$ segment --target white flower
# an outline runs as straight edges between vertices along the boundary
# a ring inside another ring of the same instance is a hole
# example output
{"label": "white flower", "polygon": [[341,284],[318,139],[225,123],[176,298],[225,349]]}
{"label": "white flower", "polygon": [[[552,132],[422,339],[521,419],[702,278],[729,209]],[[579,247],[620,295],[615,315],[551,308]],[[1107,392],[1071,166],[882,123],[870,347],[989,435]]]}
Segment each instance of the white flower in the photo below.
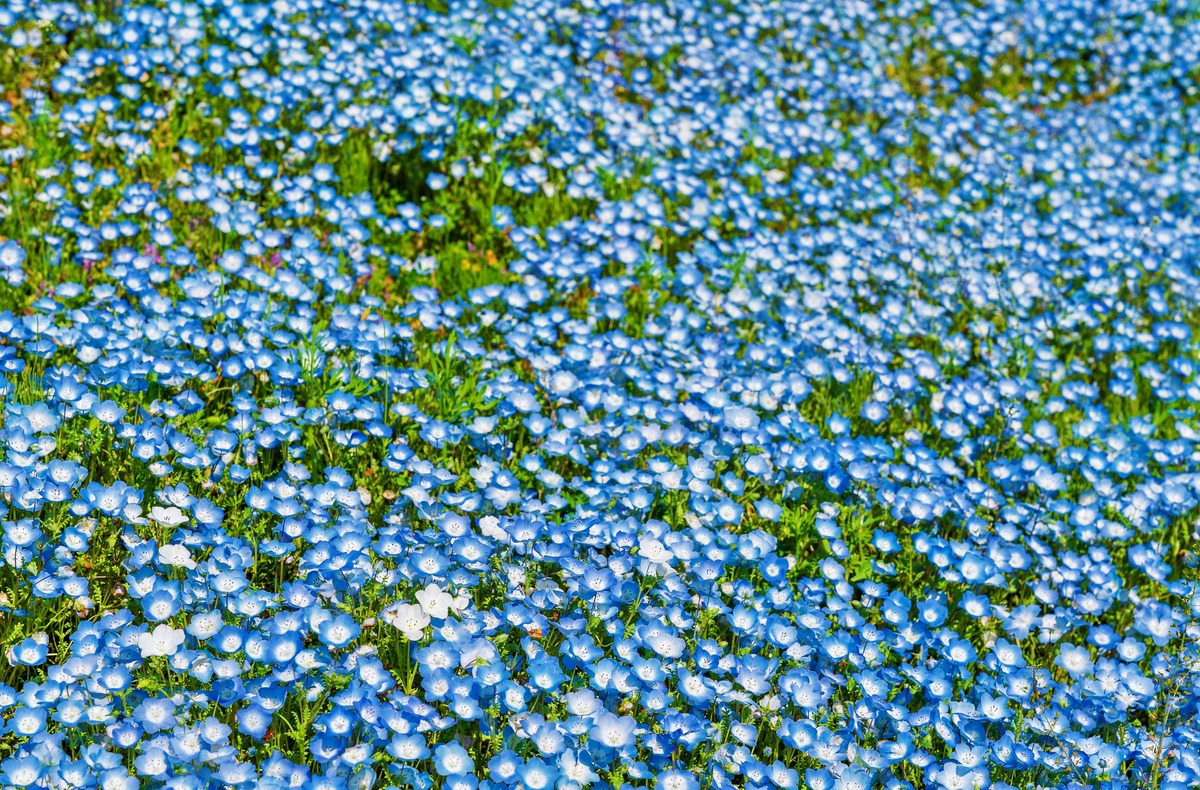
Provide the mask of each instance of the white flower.
{"label": "white flower", "polygon": [[423,590],[417,592],[416,597],[421,607],[429,617],[436,619],[444,619],[448,616],[450,611],[460,612],[466,607],[468,600],[465,596],[455,597],[443,591],[435,584],[431,583]]}
{"label": "white flower", "polygon": [[169,527],[174,527],[186,523],[188,519],[178,507],[168,507],[154,506],[150,513],[150,518],[161,525]]}
{"label": "white flower", "polygon": [[639,556],[653,564],[670,564],[674,559],[674,555],[661,541],[647,536],[642,536],[639,542]]}
{"label": "white flower", "polygon": [[381,619],[400,630],[409,641],[417,641],[424,637],[424,630],[430,623],[430,618],[420,605],[404,603],[395,603],[380,613]]}
{"label": "white flower", "polygon": [[170,656],[177,652],[185,637],[185,632],[165,624],[160,624],[151,632],[139,635],[138,645],[143,658],[155,656]]}
{"label": "white flower", "polygon": [[184,546],[177,544],[166,544],[159,548],[158,555],[159,561],[166,565],[184,567],[190,569],[196,569],[196,563],[192,557],[189,549]]}

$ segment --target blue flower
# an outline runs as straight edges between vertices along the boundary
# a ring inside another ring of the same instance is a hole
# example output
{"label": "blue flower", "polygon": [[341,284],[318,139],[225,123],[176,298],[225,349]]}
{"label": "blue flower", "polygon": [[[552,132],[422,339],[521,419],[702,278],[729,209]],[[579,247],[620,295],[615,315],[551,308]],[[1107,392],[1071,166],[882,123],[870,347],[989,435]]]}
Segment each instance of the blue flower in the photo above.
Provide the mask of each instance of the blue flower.
{"label": "blue flower", "polygon": [[1078,647],[1064,642],[1061,646],[1054,665],[1062,667],[1072,679],[1079,679],[1086,676],[1092,672],[1094,664],[1086,647]]}
{"label": "blue flower", "polygon": [[33,786],[40,782],[46,774],[46,768],[39,759],[33,756],[26,756],[20,757],[14,756],[6,759],[0,764],[6,784],[20,788]]}
{"label": "blue flower", "polygon": [[238,731],[257,740],[263,740],[272,722],[272,714],[258,704],[251,704],[237,712]]}
{"label": "blue flower", "polygon": [[15,240],[7,240],[0,244],[0,274],[10,286],[17,286],[24,282],[25,274],[22,266],[26,257],[25,251]]}
{"label": "blue flower", "polygon": [[594,718],[594,723],[589,733],[589,738],[601,746],[619,750],[626,749],[634,745],[635,741],[634,731],[637,725],[633,718],[626,716],[617,716],[604,710]]}
{"label": "blue flower", "polygon": [[517,775],[521,785],[526,790],[541,790],[554,786],[558,777],[558,771],[552,764],[548,764],[538,757],[533,757],[518,770]]}
{"label": "blue flower", "polygon": [[27,637],[13,647],[8,650],[8,658],[11,665],[38,666],[46,660],[48,649],[49,640],[46,634],[42,633],[32,637]]}
{"label": "blue flower", "polygon": [[445,777],[462,774],[468,774],[474,770],[474,762],[465,749],[455,741],[438,746],[434,751],[434,767],[438,775]]}
{"label": "blue flower", "polygon": [[358,637],[361,632],[361,628],[354,618],[347,614],[340,614],[332,618],[324,621],[316,628],[321,641],[328,646],[336,648],[344,647]]}
{"label": "blue flower", "polygon": [[[1193,710],[1196,563],[1174,551],[1196,506],[1197,294],[1193,161],[1187,154],[1189,24],[1136,5],[1108,17],[1088,4],[1049,0],[1036,27],[1006,26],[972,4],[942,4],[915,41],[897,8],[857,8],[865,51],[828,3],[742,12],[696,6],[682,16],[606,3],[542,26],[532,3],[302,5],[287,1],[228,15],[168,3],[101,17],[70,4],[0,8],[0,29],[18,64],[42,63],[39,78],[0,104],[0,126],[37,122],[0,151],[0,410],[0,540],[13,688],[0,685],[0,726],[10,737],[0,774],[15,786],[278,786],[584,790],[610,779],[667,788],[867,790],[908,786],[976,787],[1041,770],[1089,787],[1160,769],[1173,786],[1200,784],[1186,738],[1174,732],[1167,766],[1147,725],[1167,689]],[[269,724],[298,710],[311,733]],[[71,627],[45,619],[75,609]]]}

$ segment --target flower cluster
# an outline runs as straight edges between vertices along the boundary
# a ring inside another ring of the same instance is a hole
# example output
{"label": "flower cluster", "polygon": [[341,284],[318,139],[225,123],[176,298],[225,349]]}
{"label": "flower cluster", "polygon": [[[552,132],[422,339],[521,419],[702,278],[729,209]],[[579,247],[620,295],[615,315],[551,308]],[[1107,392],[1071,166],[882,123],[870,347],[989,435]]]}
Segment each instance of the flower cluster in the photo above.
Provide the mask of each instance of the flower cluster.
{"label": "flower cluster", "polygon": [[93,3],[12,1],[0,10],[0,643],[0,785],[13,788],[416,790],[845,790],[1192,787],[1200,780],[1200,585],[1187,566],[1200,521],[1200,87],[1200,14],[1181,2],[853,3],[775,0],[739,5],[700,2],[305,0]]}

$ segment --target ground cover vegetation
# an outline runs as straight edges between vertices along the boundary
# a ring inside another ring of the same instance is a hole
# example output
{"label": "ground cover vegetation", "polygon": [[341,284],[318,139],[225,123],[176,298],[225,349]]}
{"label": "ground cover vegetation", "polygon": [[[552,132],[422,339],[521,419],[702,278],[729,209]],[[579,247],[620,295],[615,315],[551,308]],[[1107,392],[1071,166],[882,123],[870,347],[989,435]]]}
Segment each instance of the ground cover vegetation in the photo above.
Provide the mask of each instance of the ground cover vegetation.
{"label": "ground cover vegetation", "polygon": [[1200,783],[1200,602],[1195,572],[1200,483],[1200,5],[1178,0],[618,2],[603,0],[358,0],[10,2],[0,15],[0,785],[17,788],[580,790],[1190,788]]}

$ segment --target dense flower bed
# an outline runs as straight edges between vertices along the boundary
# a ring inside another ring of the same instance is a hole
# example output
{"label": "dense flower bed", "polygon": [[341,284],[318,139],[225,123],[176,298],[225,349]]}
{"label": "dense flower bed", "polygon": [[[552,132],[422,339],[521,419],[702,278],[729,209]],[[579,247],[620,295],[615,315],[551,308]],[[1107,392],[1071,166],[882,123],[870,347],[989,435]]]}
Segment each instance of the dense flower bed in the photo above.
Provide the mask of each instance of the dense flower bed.
{"label": "dense flower bed", "polygon": [[1200,600],[1190,565],[1200,497],[1200,12],[1189,2],[706,2],[313,0],[77,3],[12,1],[0,10],[0,366],[2,376],[0,774],[4,787],[522,790],[1140,787],[1180,790],[1200,783]]}

